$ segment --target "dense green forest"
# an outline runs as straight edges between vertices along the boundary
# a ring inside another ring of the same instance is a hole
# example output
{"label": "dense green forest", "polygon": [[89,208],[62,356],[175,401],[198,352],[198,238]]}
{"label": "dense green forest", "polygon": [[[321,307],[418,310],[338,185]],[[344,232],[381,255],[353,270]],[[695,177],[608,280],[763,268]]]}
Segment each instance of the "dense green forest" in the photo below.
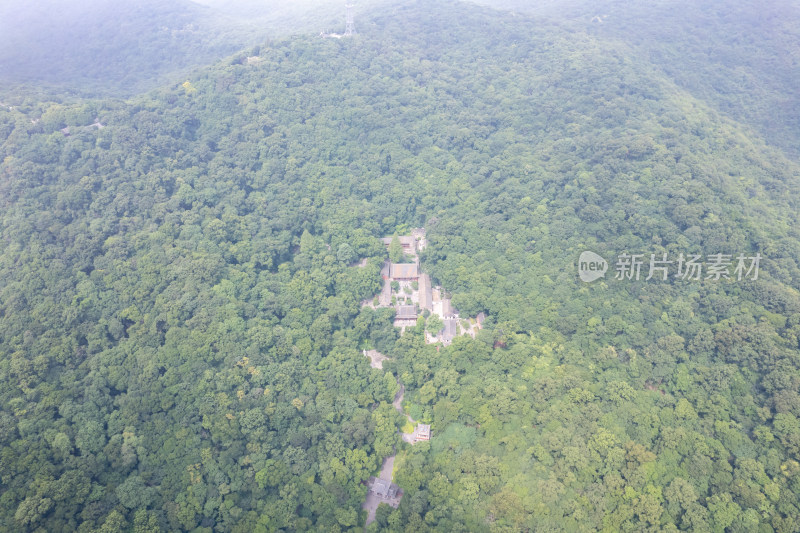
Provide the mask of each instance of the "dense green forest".
{"label": "dense green forest", "polygon": [[629,2],[618,0],[545,0],[538,2],[523,0],[474,0],[480,3],[537,14],[601,38],[624,43],[636,60],[650,63],[663,76],[667,76],[698,99],[758,131],[759,136],[779,146],[796,159],[800,158],[800,96],[796,88],[800,80],[800,57],[797,52],[800,41],[800,3],[779,1],[761,2],[743,1],[685,2],[681,0],[655,0],[648,2]]}
{"label": "dense green forest", "polygon": [[[784,533],[800,531],[800,205],[800,167],[784,140],[757,133],[766,115],[743,101],[741,114],[700,95],[629,43],[594,29],[447,0],[409,3],[370,12],[355,38],[335,40],[305,34],[263,44],[191,73],[186,80],[125,101],[47,98],[19,92],[0,108],[0,511],[0,531],[236,531],[364,531],[364,482],[396,448],[395,481],[406,491],[398,510],[382,505],[368,531],[684,531]],[[459,337],[448,347],[425,344],[423,321],[400,336],[391,311],[360,306],[381,289],[380,267],[388,255],[379,238],[422,226],[428,231],[421,266],[449,291],[462,316],[488,315],[478,338]],[[610,259],[618,254],[762,254],[758,280],[616,280],[612,273],[589,285],[577,279],[577,257],[588,248]],[[410,447],[397,434],[405,420],[391,405],[400,379],[405,386],[408,413],[432,426],[433,438]],[[360,350],[370,347],[388,355],[382,370],[372,369]],[[785,86],[767,88],[774,99]]]}

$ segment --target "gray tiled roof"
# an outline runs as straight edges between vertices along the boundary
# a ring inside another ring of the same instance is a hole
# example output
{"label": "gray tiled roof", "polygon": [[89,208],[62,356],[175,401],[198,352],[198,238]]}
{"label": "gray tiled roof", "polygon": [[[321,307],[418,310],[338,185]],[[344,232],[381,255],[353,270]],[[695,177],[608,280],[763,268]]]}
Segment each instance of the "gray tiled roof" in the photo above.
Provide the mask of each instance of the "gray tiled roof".
{"label": "gray tiled roof", "polygon": [[395,279],[413,279],[418,277],[418,269],[416,263],[392,263],[390,270],[390,278]]}

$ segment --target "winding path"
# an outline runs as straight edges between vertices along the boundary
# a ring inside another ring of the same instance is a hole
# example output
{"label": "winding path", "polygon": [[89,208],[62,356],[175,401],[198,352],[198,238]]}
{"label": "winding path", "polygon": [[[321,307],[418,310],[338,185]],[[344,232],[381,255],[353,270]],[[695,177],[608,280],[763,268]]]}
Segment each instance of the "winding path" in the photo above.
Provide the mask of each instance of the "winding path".
{"label": "winding path", "polygon": [[[402,407],[402,403],[404,396],[404,386],[398,379],[398,383],[400,384],[400,389],[394,398],[393,405],[401,414],[405,414]],[[415,444],[414,433],[401,433],[402,437],[404,441],[410,444]],[[414,426],[416,425],[416,421],[406,414],[407,420]]]}
{"label": "winding path", "polygon": [[[386,502],[368,490],[367,496],[362,508],[368,511],[365,527],[375,520],[376,511],[379,503]],[[391,482],[393,479],[393,472],[394,462],[397,454],[396,453],[384,459],[380,473],[378,478]],[[397,383],[401,386],[396,394],[392,403],[393,407],[402,414],[405,414],[402,407],[405,389],[404,385],[398,378]],[[370,359],[372,368],[382,368],[382,361],[387,357],[375,351],[364,351],[364,355]],[[412,445],[415,444],[414,433],[401,433],[402,440]],[[405,415],[408,421],[415,427],[416,423],[409,415]],[[397,502],[399,505],[399,498]]]}

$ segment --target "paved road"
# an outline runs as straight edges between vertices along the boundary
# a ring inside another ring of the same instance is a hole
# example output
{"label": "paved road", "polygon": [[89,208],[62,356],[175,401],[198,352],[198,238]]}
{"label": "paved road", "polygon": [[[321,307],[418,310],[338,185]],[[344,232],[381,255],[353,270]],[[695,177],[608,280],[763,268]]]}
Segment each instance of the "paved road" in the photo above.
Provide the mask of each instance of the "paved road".
{"label": "paved road", "polygon": [[387,260],[384,264],[381,270],[381,275],[384,282],[381,294],[379,300],[379,305],[384,306],[391,306],[391,282],[389,279],[389,274],[390,264]]}
{"label": "paved road", "polygon": [[383,479],[391,481],[393,478],[393,467],[396,454],[385,458],[382,467],[379,477]]}

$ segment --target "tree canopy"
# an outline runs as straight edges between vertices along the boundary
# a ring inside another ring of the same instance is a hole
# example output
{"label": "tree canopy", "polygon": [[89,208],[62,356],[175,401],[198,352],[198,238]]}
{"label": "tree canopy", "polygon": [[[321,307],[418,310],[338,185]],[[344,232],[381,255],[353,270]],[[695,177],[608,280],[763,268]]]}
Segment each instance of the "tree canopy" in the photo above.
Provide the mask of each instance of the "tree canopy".
{"label": "tree canopy", "polygon": [[[22,94],[0,111],[0,383],[0,525],[20,531],[362,531],[364,484],[396,449],[395,480],[406,493],[398,509],[380,507],[372,531],[795,531],[800,520],[800,304],[799,165],[792,155],[689,93],[619,40],[546,21],[455,2],[419,2],[378,13],[352,40],[299,36],[262,45],[257,63],[244,51],[167,87],[126,100],[50,100]],[[423,269],[448,291],[461,316],[488,316],[476,338],[461,335],[448,346],[425,344],[425,321],[399,335],[391,310],[365,306],[382,287],[381,266],[395,252],[379,240],[411,227],[426,227],[428,246],[421,255]],[[611,257],[620,254],[762,254],[758,280],[618,280]],[[408,447],[398,436],[404,420],[392,406],[399,379],[406,386],[405,407],[412,418],[432,426],[432,440]],[[612,262],[607,278],[586,285],[577,276],[577,257],[590,249]],[[381,370],[371,368],[361,350],[374,348],[388,357]]]}

